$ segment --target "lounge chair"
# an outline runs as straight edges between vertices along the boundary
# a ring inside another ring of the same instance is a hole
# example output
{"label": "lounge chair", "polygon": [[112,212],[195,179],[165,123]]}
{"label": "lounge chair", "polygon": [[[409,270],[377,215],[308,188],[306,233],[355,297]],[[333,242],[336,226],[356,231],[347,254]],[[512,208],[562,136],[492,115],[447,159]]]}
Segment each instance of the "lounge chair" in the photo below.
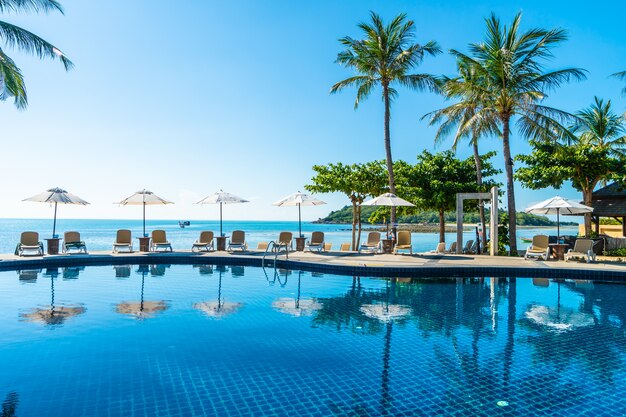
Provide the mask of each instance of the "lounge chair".
{"label": "lounge chair", "polygon": [[472,253],[472,248],[474,244],[474,240],[471,239],[467,241],[463,249],[462,253],[467,254]]}
{"label": "lounge chair", "polygon": [[75,231],[68,231],[64,233],[63,245],[62,249],[63,253],[69,253],[69,251],[74,250],[79,251],[77,252],[87,253],[85,242],[81,240],[80,233]]}
{"label": "lounge chair", "polygon": [[324,250],[325,243],[324,240],[325,237],[323,232],[313,232],[311,236],[311,238],[305,246],[305,250],[313,251],[314,250],[320,252]]}
{"label": "lounge chair", "polygon": [[15,251],[15,255],[24,256],[24,251],[36,252],[36,254],[41,256],[44,254],[43,243],[39,239],[39,234],[36,232],[28,231],[21,233],[20,241],[17,245]]}
{"label": "lounge chair", "polygon": [[367,241],[361,245],[359,249],[359,254],[363,251],[367,251],[371,253],[376,253],[380,252],[381,248],[381,239],[380,241],[381,234],[378,232],[369,232],[368,235]]}
{"label": "lounge chair", "polygon": [[351,243],[347,242],[345,242],[340,245],[340,251],[343,252],[351,251]]}
{"label": "lounge chair", "polygon": [[332,247],[332,243],[324,243],[323,250],[324,252],[328,252],[331,251]]}
{"label": "lounge chair", "polygon": [[408,250],[412,256],[411,231],[402,230],[397,232],[397,242],[394,249],[394,254],[397,254],[399,250]]}
{"label": "lounge chair", "polygon": [[151,250],[156,252],[160,249],[163,249],[165,251],[169,250],[171,252],[173,251],[170,242],[167,241],[166,234],[165,230],[153,230],[151,237]]}
{"label": "lounge chair", "polygon": [[213,243],[214,233],[211,231],[202,231],[199,238],[193,243],[192,248],[192,252],[200,251],[204,251],[208,252],[214,250],[214,241]]}
{"label": "lounge chair", "polygon": [[590,239],[577,239],[574,244],[574,248],[569,250],[564,256],[566,262],[572,259],[584,259],[588,263],[596,260],[596,256],[593,250],[594,241]]}
{"label": "lounge chair", "polygon": [[444,251],[447,254],[455,254],[456,252],[457,247],[457,243],[455,240],[453,243],[452,241],[448,249]]}
{"label": "lounge chair", "polygon": [[285,251],[293,250],[292,244],[292,240],[293,234],[290,232],[281,232],[277,241],[275,242],[274,249],[277,252],[284,248]]}
{"label": "lounge chair", "polygon": [[527,250],[524,259],[528,259],[532,258],[539,259],[548,260],[549,256],[549,237],[545,235],[537,235],[533,237],[531,246]]}
{"label": "lounge chair", "polygon": [[227,250],[230,252],[234,251],[236,249],[240,249],[244,253],[247,249],[247,245],[245,239],[245,232],[240,230],[235,230],[237,231],[233,231],[230,240]]}
{"label": "lounge chair", "polygon": [[125,229],[117,230],[116,240],[113,244],[113,252],[116,253],[122,248],[127,248],[129,252],[133,252],[132,241],[132,235],[130,230]]}
{"label": "lounge chair", "polygon": [[262,241],[263,242],[258,242],[257,246],[257,250],[263,250],[263,251],[267,250],[268,246],[268,242]]}
{"label": "lounge chair", "polygon": [[431,250],[430,253],[440,254],[444,254],[445,252],[445,242],[439,242],[435,250]]}

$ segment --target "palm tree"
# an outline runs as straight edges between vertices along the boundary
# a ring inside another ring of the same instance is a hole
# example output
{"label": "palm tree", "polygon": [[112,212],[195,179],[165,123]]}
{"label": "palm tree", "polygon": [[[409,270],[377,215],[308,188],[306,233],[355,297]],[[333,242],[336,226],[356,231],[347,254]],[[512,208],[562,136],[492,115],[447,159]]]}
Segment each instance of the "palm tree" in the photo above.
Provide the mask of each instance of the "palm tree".
{"label": "palm tree", "polygon": [[594,102],[591,106],[576,113],[577,120],[569,130],[574,134],[578,134],[578,141],[590,144],[596,146],[605,146],[614,154],[619,154],[624,155],[626,148],[626,128],[624,118],[612,111],[610,99],[606,103],[601,99],[594,97]]}
{"label": "palm tree", "polygon": [[[395,193],[395,183],[390,138],[390,113],[391,103],[398,95],[398,91],[394,88],[395,84],[419,91],[437,91],[436,78],[429,74],[408,74],[411,70],[422,62],[426,54],[434,56],[442,51],[434,40],[422,45],[414,42],[414,22],[406,19],[406,14],[400,14],[386,26],[381,17],[375,13],[370,12],[371,23],[360,23],[358,26],[364,34],[364,39],[356,39],[345,37],[338,40],[346,49],[338,54],[336,62],[354,70],[358,75],[350,77],[333,85],[330,91],[333,94],[347,87],[357,87],[357,95],[354,108],[357,109],[361,101],[366,99],[376,87],[380,86],[385,109],[384,118],[384,141],[390,193]],[[396,212],[394,207],[391,213],[391,223],[395,224]]]}
{"label": "palm tree", "polygon": [[[442,109],[431,112],[421,118],[430,117],[429,125],[440,124],[435,136],[435,143],[440,143],[450,134],[452,130],[456,129],[453,140],[452,148],[455,152],[461,138],[467,138],[472,146],[478,186],[481,187],[483,183],[482,176],[482,161],[479,154],[478,141],[480,137],[500,134],[496,124],[492,120],[486,119],[482,123],[477,123],[469,129],[461,129],[475,114],[484,91],[476,80],[476,72],[472,67],[458,60],[457,65],[458,76],[454,78],[444,77],[439,81],[441,93],[448,99],[457,99],[461,101]],[[481,224],[485,225],[484,203],[479,201],[479,213]],[[485,249],[487,245],[487,236],[483,231],[482,242],[482,248]]]}
{"label": "palm tree", "polygon": [[520,34],[521,13],[517,13],[509,27],[502,25],[499,19],[493,13],[486,21],[486,38],[484,42],[469,44],[470,54],[465,54],[455,50],[450,51],[461,63],[476,72],[476,87],[481,93],[477,104],[470,103],[474,108],[474,114],[459,127],[461,134],[468,134],[478,126],[496,125],[501,132],[507,184],[507,201],[509,216],[510,250],[511,254],[517,254],[516,223],[516,212],[513,173],[513,161],[510,148],[511,122],[515,120],[520,136],[527,138],[554,138],[556,133],[567,132],[564,123],[574,120],[573,116],[566,112],[541,104],[547,92],[573,79],[577,80],[586,79],[584,70],[576,68],[569,68],[546,72],[542,61],[552,56],[551,49],[566,40],[568,35],[561,29],[548,30],[536,28]]}
{"label": "palm tree", "polygon": [[[13,48],[36,55],[40,58],[46,58],[59,59],[67,71],[73,67],[72,63],[59,49],[33,33],[4,21],[0,20],[0,37],[6,47]],[[16,107],[23,110],[27,105],[27,94],[24,79],[21,71],[12,59],[6,53],[0,46],[0,100],[5,100],[10,97],[14,98]],[[15,13],[20,12],[44,12],[57,11],[63,13],[62,7],[56,0],[0,0],[0,13],[9,12]]]}

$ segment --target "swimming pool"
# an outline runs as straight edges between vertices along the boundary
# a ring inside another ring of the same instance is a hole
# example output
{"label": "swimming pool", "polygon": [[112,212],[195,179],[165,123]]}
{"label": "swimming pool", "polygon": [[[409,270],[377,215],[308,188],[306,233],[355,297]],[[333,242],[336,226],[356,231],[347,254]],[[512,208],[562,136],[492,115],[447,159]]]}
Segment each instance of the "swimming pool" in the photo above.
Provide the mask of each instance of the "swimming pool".
{"label": "swimming pool", "polygon": [[238,266],[186,265],[123,265],[0,272],[0,398],[6,411],[14,407],[16,416],[60,416],[347,415],[619,415],[626,412],[626,402],[621,393],[626,389],[625,354],[626,286],[612,283],[521,278],[403,278],[381,279]]}

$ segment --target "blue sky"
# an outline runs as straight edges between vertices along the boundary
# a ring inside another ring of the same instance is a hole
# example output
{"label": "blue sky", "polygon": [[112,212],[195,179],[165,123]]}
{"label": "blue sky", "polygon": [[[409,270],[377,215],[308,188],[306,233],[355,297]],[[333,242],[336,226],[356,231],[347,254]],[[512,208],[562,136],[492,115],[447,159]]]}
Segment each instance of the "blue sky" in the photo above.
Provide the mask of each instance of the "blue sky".
{"label": "blue sky", "polygon": [[[522,29],[563,27],[569,31],[570,40],[556,50],[549,68],[582,67],[589,71],[588,81],[568,85],[551,94],[546,103],[573,112],[591,104],[594,95],[612,100],[617,110],[626,109],[626,98],[620,96],[621,83],[608,75],[626,69],[622,2],[604,1],[601,7],[588,2],[544,1],[504,2],[499,1],[449,2],[399,1],[194,1],[174,2],[139,0],[105,2],[62,0],[67,14],[0,16],[46,38],[66,53],[77,67],[67,74],[58,62],[41,61],[16,51],[8,51],[25,73],[30,104],[26,111],[17,111],[10,102],[0,102],[3,149],[0,164],[5,190],[0,210],[1,217],[50,217],[50,206],[20,201],[49,187],[60,186],[92,202],[90,207],[63,207],[63,217],[88,218],[133,218],[136,210],[111,204],[144,187],[178,204],[151,209],[153,218],[191,219],[216,218],[218,208],[191,204],[220,188],[252,200],[249,204],[228,206],[228,219],[297,219],[296,211],[270,205],[285,195],[302,189],[312,176],[311,165],[332,162],[360,162],[383,158],[383,107],[376,93],[357,110],[353,111],[354,91],[329,96],[330,85],[353,74],[333,62],[341,48],[337,39],[345,35],[358,36],[356,23],[367,19],[371,9],[387,20],[404,11],[417,23],[416,41],[437,40],[443,49],[465,49],[468,43],[482,40],[485,18],[493,11],[507,23],[517,11],[523,11]],[[433,147],[434,129],[419,117],[443,104],[438,96],[401,89],[392,111],[392,146],[394,158],[413,162],[422,149],[448,149],[449,142]],[[579,199],[573,189],[531,191],[516,187],[518,209],[556,194]],[[447,53],[427,60],[415,71],[453,75],[454,62]],[[304,209],[303,218],[312,220],[346,204],[345,197],[337,194],[321,196],[329,205]],[[482,142],[482,151],[497,150],[496,166],[503,167],[499,141],[492,139]],[[514,133],[513,153],[528,152],[528,146]],[[469,149],[462,148],[458,156],[469,157]]]}

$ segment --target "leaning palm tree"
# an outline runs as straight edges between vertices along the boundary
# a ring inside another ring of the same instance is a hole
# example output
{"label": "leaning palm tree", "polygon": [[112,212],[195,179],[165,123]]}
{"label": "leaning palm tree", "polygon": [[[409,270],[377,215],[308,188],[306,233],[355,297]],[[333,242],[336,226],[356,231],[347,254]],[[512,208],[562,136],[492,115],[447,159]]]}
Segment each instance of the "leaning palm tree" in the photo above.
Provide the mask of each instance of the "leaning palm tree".
{"label": "leaning palm tree", "polygon": [[461,132],[470,132],[474,129],[487,123],[496,125],[501,132],[507,184],[507,201],[509,216],[510,250],[511,254],[517,254],[516,223],[516,211],[513,176],[513,161],[510,147],[511,123],[516,122],[519,135],[525,138],[555,138],[555,134],[568,131],[564,125],[575,120],[574,116],[558,109],[541,104],[548,92],[573,79],[580,80],[585,78],[585,71],[577,68],[569,68],[552,71],[545,71],[543,60],[552,56],[552,48],[566,40],[568,35],[561,29],[546,30],[539,28],[520,33],[521,13],[518,13],[509,27],[503,25],[493,13],[486,21],[487,32],[485,42],[469,44],[469,55],[455,50],[449,52],[465,65],[476,71],[475,81],[482,92],[478,104],[472,104],[475,108],[475,113],[459,127]]}
{"label": "leaning palm tree", "polygon": [[[357,109],[361,101],[366,99],[376,87],[381,87],[385,110],[384,117],[384,141],[390,193],[395,193],[395,184],[390,136],[390,113],[391,103],[398,95],[395,84],[419,91],[437,91],[436,78],[429,74],[409,74],[411,70],[422,62],[426,54],[433,56],[441,52],[436,41],[430,41],[423,45],[414,42],[414,22],[406,19],[406,14],[400,14],[386,26],[381,17],[371,11],[371,23],[360,23],[358,26],[364,34],[364,39],[354,39],[348,36],[339,40],[346,49],[338,54],[337,62],[353,70],[358,74],[332,85],[331,94],[352,86],[357,87],[357,95],[354,108]],[[391,221],[395,225],[396,217],[395,208],[392,208]]]}
{"label": "leaning palm tree", "polygon": [[[29,53],[34,54],[40,58],[60,59],[66,70],[72,69],[73,64],[59,49],[33,33],[4,21],[0,20],[0,39],[3,43],[0,47],[0,100],[5,100],[13,96],[16,108],[23,109],[27,106],[27,97],[26,88],[22,72],[12,59],[3,51],[2,46],[13,48]],[[0,0],[0,13],[9,12],[13,13],[24,12],[44,12],[57,11],[63,13],[62,7],[56,0]]]}
{"label": "leaning palm tree", "polygon": [[[476,123],[469,129],[461,129],[475,114],[482,97],[486,92],[476,80],[476,72],[472,66],[460,61],[456,63],[458,74],[455,78],[444,77],[440,78],[440,91],[446,99],[459,100],[459,102],[438,110],[426,114],[422,119],[430,117],[429,126],[440,124],[435,136],[435,144],[440,143],[454,131],[452,150],[456,150],[461,139],[468,139],[472,146],[476,170],[477,182],[478,186],[482,187],[482,161],[479,153],[478,142],[481,137],[499,135],[500,133],[494,120],[486,119],[480,123]],[[479,214],[481,223],[485,226],[485,215],[483,202],[479,200]],[[487,235],[483,232],[482,241],[482,248],[485,249],[487,245]]]}

